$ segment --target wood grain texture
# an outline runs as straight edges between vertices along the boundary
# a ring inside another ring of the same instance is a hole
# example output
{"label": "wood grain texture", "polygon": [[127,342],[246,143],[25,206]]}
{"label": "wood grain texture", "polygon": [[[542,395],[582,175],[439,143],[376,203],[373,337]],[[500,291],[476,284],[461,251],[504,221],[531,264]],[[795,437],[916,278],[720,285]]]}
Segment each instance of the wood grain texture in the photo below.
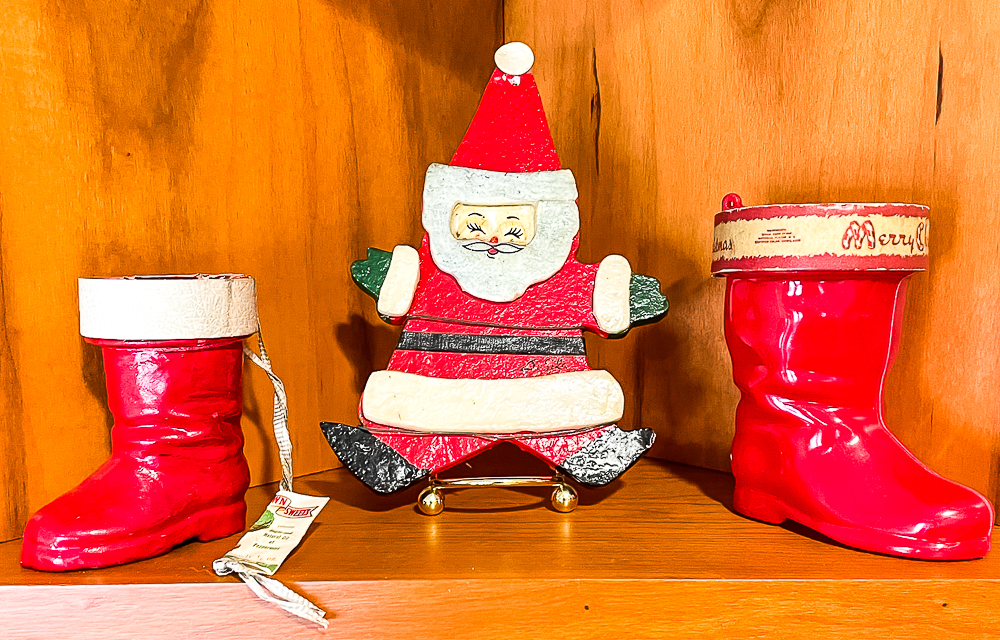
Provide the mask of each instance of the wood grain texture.
{"label": "wood grain texture", "polygon": [[44,640],[60,637],[88,640],[141,637],[152,640],[209,637],[231,640],[279,636],[290,639],[323,637],[350,640],[467,638],[512,640],[545,637],[576,639],[623,637],[656,640],[663,638],[824,638],[848,640],[863,637],[924,640],[932,628],[957,639],[985,638],[1000,621],[993,606],[997,583],[965,581],[931,581],[915,584],[876,580],[813,583],[794,581],[711,581],[547,580],[530,579],[514,581],[412,581],[320,582],[297,585],[318,604],[332,611],[327,631],[260,601],[244,585],[135,585],[11,588],[0,587],[0,595],[11,612],[5,623],[8,640]]}
{"label": "wood grain texture", "polygon": [[[5,0],[0,5],[0,256],[0,487],[0,540],[18,536],[29,514],[82,479],[107,458],[110,441],[100,352],[79,337],[75,279],[82,276],[240,271],[257,277],[261,322],[275,369],[287,385],[297,473],[307,473],[338,464],[317,426],[321,419],[352,419],[365,377],[388,358],[395,336],[349,279],[348,265],[368,247],[418,242],[421,183],[427,163],[447,160],[459,142],[492,69],[492,53],[500,41],[500,2],[395,2],[178,0],[161,3],[119,3],[102,0],[47,2]],[[247,365],[244,426],[254,482],[272,481],[280,475],[270,424],[272,390],[265,375]]]}
{"label": "wood grain texture", "polygon": [[1000,417],[994,397],[1000,378],[996,208],[1000,184],[993,168],[1000,141],[1000,117],[992,102],[997,89],[1000,6],[996,2],[796,3],[733,0],[705,3],[676,0],[656,3],[577,0],[568,4],[510,0],[505,3],[505,38],[529,43],[536,52],[535,73],[564,165],[576,172],[581,190],[581,260],[614,252],[627,256],[636,270],[663,280],[672,307],[667,320],[633,333],[621,344],[590,343],[593,361],[615,373],[627,393],[626,424],[654,427],[659,435],[653,456],[727,470],[737,394],[722,330],[723,282],[708,275],[713,218],[725,193],[740,192],[745,204],[853,201],[898,201],[930,204],[932,231],[930,272],[912,278],[899,359],[886,385],[886,423],[910,450],[936,471],[985,493],[995,501],[1000,497]]}
{"label": "wood grain texture", "polygon": [[[637,2],[399,2],[176,0],[158,3],[0,1],[0,372],[0,488],[0,540],[18,535],[29,513],[78,482],[108,455],[110,425],[99,352],[77,336],[76,277],[144,273],[239,271],[258,277],[262,323],[276,367],[289,388],[298,473],[336,465],[316,426],[319,420],[350,420],[368,372],[385,365],[397,336],[350,281],[347,265],[368,247],[418,242],[421,180],[428,162],[448,160],[461,138],[492,69],[492,52],[504,37],[526,41],[536,50],[535,72],[563,164],[576,172],[581,192],[581,261],[620,252],[639,271],[662,280],[673,307],[667,319],[616,342],[589,340],[592,365],[610,370],[626,389],[626,426],[653,426],[660,433],[654,455],[725,470],[737,397],[721,326],[723,283],[708,277],[712,216],[725,192],[738,191],[746,203],[912,200],[932,206],[931,270],[912,279],[901,351],[886,392],[888,425],[917,456],[943,474],[1000,499],[1000,411],[993,399],[1000,375],[994,214],[1000,189],[993,167],[998,148],[997,95],[1000,13],[997,2],[779,3],[756,0]],[[270,388],[264,375],[248,370],[245,430],[256,483],[278,477],[270,437]]]}
{"label": "wood grain texture", "polygon": [[[1000,590],[1000,555],[969,562],[922,562],[853,551],[798,527],[771,526],[741,517],[731,512],[732,476],[718,472],[643,459],[627,476],[603,490],[582,490],[579,509],[562,515],[546,507],[546,490],[481,489],[448,493],[446,511],[437,517],[422,516],[414,507],[415,490],[400,496],[376,497],[341,468],[296,480],[299,491],[333,496],[306,538],[277,575],[329,611],[330,628],[324,635],[336,638],[646,638],[861,637],[922,638],[933,628],[943,637],[981,637],[1000,623],[995,603]],[[210,543],[186,545],[167,555],[126,566],[64,574],[41,573],[17,567],[18,542],[0,543],[0,599],[4,604],[4,638],[191,637],[261,637],[261,629],[280,637],[314,637],[318,629],[256,599],[244,585],[211,573],[210,561],[234,547],[238,536]],[[473,473],[489,473],[514,461],[527,471],[540,463],[525,453],[497,452],[474,461]],[[258,514],[272,495],[274,486],[250,489],[250,514]]]}

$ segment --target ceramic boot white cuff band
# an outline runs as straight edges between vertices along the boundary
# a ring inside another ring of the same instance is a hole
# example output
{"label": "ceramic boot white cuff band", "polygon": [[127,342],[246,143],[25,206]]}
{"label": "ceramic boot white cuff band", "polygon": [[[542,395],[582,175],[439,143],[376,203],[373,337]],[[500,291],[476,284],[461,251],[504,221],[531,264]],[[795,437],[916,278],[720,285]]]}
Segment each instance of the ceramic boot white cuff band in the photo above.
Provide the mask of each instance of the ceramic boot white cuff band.
{"label": "ceramic boot white cuff band", "polygon": [[122,278],[79,278],[80,330],[83,337],[114,340],[185,340],[248,336],[257,331],[259,322],[256,301],[255,282],[253,278],[235,274],[216,275],[138,276]]}

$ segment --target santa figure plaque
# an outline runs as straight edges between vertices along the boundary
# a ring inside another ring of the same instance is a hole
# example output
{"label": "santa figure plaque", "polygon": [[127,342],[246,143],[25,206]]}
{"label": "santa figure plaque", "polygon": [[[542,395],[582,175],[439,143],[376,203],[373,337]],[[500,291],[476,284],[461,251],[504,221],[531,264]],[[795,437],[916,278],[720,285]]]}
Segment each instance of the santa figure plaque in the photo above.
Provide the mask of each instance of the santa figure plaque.
{"label": "santa figure plaque", "polygon": [[[560,165],[532,74],[533,53],[524,43],[510,43],[497,50],[496,66],[475,116],[450,165],[432,164],[425,175],[422,222],[426,232],[419,250],[399,245],[391,253],[369,248],[367,259],[351,265],[354,281],[376,300],[380,317],[404,329],[386,370],[371,373],[360,401],[361,427],[322,422],[326,438],[344,465],[373,491],[393,494],[429,477],[432,485],[421,495],[421,510],[432,515],[444,507],[436,474],[506,440],[537,456],[555,469],[553,503],[561,512],[574,509],[577,496],[564,477],[591,488],[608,484],[630,468],[653,443],[655,433],[648,428],[625,431],[615,425],[623,416],[624,396],[619,384],[609,372],[589,368],[582,331],[586,329],[605,337],[622,337],[633,326],[658,320],[668,312],[656,278],[633,274],[626,258],[612,254],[595,265],[576,261],[580,224],[574,175]],[[467,484],[517,484],[509,478],[471,481]]]}

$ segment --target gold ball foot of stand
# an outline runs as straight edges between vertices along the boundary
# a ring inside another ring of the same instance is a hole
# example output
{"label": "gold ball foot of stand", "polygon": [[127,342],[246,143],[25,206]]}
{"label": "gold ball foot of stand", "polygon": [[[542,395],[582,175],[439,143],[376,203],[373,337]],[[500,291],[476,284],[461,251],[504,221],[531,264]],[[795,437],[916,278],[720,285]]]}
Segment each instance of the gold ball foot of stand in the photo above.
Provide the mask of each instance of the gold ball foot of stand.
{"label": "gold ball foot of stand", "polygon": [[575,489],[569,485],[564,483],[556,484],[551,496],[551,502],[554,509],[559,512],[564,513],[568,513],[574,511],[578,504],[578,495]]}
{"label": "gold ball foot of stand", "polygon": [[432,516],[437,515],[444,510],[444,496],[439,487],[432,485],[421,491],[418,498],[418,507],[423,514]]}
{"label": "gold ball foot of stand", "polygon": [[440,514],[444,509],[445,503],[444,490],[451,489],[494,487],[547,486],[554,487],[550,498],[553,509],[561,513],[571,513],[578,505],[578,495],[576,490],[566,482],[562,475],[557,474],[550,477],[479,477],[441,480],[436,477],[431,478],[429,486],[422,490],[418,497],[417,506],[422,513],[432,516]]}

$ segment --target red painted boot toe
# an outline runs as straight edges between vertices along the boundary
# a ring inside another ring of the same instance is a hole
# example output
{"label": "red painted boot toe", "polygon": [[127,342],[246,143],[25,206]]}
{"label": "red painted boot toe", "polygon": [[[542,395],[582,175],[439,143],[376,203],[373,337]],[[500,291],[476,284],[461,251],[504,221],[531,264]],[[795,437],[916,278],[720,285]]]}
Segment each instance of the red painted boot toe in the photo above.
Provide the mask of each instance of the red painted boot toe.
{"label": "red painted boot toe", "polygon": [[230,535],[244,529],[246,510],[244,494],[249,484],[249,470],[242,452],[243,438],[240,423],[242,407],[242,342],[239,338],[180,342],[102,342],[110,408],[114,418],[111,457],[82,483],[38,511],[28,522],[23,536],[21,564],[35,569],[60,571],[110,566],[155,556],[191,539],[210,540]]}
{"label": "red painted boot toe", "polygon": [[157,458],[138,462],[125,457],[113,457],[77,487],[44,507],[29,520],[24,532],[21,562],[23,566],[50,571],[72,570],[121,564],[161,554],[191,539],[206,541],[228,536],[243,530],[245,526],[246,506],[241,494],[236,497],[228,488],[234,479],[242,486],[244,476],[236,463],[237,477],[233,478],[231,473],[212,474],[184,469],[182,474],[177,474],[177,466],[189,466],[187,461]]}
{"label": "red painted boot toe", "polygon": [[926,559],[951,560],[978,558],[989,552],[994,513],[991,504],[979,493],[936,474],[921,463],[888,431],[882,420],[882,385],[898,345],[906,272],[896,273],[817,274],[779,274],[728,278],[726,334],[733,360],[735,381],[742,392],[732,450],[732,467],[736,480],[734,508],[741,513],[768,523],[794,520],[848,546],[886,554]]}

